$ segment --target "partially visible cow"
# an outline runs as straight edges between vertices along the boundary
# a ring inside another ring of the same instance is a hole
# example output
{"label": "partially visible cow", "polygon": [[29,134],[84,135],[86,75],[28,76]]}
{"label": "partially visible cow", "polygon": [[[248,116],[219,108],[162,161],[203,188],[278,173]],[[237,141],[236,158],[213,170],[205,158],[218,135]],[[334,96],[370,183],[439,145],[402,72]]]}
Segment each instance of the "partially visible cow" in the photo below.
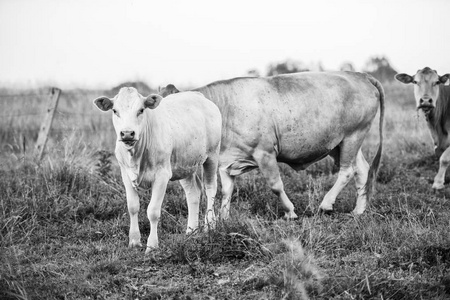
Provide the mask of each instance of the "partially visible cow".
{"label": "partially visible cow", "polygon": [[417,71],[415,75],[410,75],[403,73],[398,74],[394,77],[399,81],[405,84],[414,84],[414,92],[416,103],[416,107],[424,112],[429,130],[434,143],[435,153],[439,159],[440,163],[439,171],[435,177],[432,188],[438,190],[444,188],[444,180],[446,170],[450,164],[450,141],[449,137],[450,125],[450,86],[443,85],[450,79],[450,74],[439,76],[436,71],[426,66],[425,68]]}
{"label": "partially visible cow", "polygon": [[[200,92],[219,107],[223,117],[221,149],[219,172],[221,176],[223,197],[221,208],[221,217],[228,218],[235,177],[252,169],[259,168],[268,185],[279,198],[286,212],[285,217],[289,219],[297,217],[294,206],[285,193],[277,162],[284,162],[296,170],[301,170],[328,155],[332,156],[340,169],[336,183],[326,195],[320,205],[320,209],[327,211],[331,210],[338,194],[355,175],[357,191],[357,201],[353,213],[360,214],[364,212],[380,162],[382,147],[382,131],[384,111],[384,92],[380,83],[370,75],[352,72],[305,72],[264,78],[248,77],[214,82],[193,90]],[[361,145],[370,128],[378,109],[380,106],[380,143],[370,169],[361,151]],[[161,90],[160,94],[164,96],[179,92],[176,87],[171,84]]]}
{"label": "partially visible cow", "polygon": [[221,132],[221,115],[216,105],[197,92],[185,92],[170,96],[162,101],[162,96],[154,94],[144,98],[133,88],[122,88],[115,98],[101,97],[94,100],[95,105],[102,111],[113,111],[113,123],[117,136],[115,154],[119,163],[123,182],[125,186],[127,202],[130,218],[129,247],[141,246],[141,237],[138,225],[139,197],[137,189],[152,186],[151,199],[147,209],[147,215],[150,222],[151,228],[147,243],[147,253],[153,248],[158,247],[157,225],[161,214],[161,206],[169,180],[179,180],[186,194],[188,209],[187,234],[198,227],[199,207],[201,188],[200,176],[196,172],[199,166],[203,167],[203,175],[207,199],[207,212],[205,216],[205,222],[214,227],[215,217],[213,206],[217,188],[217,171]]}

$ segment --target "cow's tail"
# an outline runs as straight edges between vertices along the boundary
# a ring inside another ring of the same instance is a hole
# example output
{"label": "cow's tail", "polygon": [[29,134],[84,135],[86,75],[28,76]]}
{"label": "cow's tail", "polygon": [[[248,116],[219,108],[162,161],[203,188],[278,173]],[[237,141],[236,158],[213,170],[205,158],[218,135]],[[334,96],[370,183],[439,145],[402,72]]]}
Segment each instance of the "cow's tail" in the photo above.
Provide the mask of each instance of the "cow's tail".
{"label": "cow's tail", "polygon": [[367,182],[365,186],[365,190],[367,197],[368,202],[369,202],[373,192],[375,185],[378,171],[380,164],[382,152],[383,136],[383,131],[384,109],[384,103],[385,95],[384,90],[380,82],[368,74],[368,79],[377,89],[379,93],[380,109],[379,132],[380,139],[378,149],[370,167],[368,174]]}

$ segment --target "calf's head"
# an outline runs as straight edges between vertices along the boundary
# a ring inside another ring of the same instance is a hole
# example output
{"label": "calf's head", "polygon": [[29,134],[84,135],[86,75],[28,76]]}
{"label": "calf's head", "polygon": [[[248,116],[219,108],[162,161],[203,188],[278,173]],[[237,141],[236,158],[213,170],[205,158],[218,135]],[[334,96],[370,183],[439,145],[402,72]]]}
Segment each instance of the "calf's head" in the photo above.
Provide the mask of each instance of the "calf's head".
{"label": "calf's head", "polygon": [[418,70],[416,74],[412,76],[404,73],[397,74],[395,77],[397,80],[405,84],[414,84],[414,94],[415,96],[417,109],[421,109],[426,112],[427,112],[434,108],[437,100],[439,96],[439,84],[443,84],[450,78],[450,74],[439,76],[436,71],[429,68],[430,67],[425,67],[424,69]]}
{"label": "calf's head", "polygon": [[144,97],[138,93],[136,89],[131,87],[123,87],[114,98],[110,98],[103,96],[98,98],[93,101],[96,106],[102,111],[107,111],[112,110],[113,114],[113,123],[117,136],[117,141],[123,143],[127,149],[133,148],[140,138],[140,135],[146,119],[146,109],[155,109],[159,104],[162,99],[161,95],[152,94],[147,97]]}

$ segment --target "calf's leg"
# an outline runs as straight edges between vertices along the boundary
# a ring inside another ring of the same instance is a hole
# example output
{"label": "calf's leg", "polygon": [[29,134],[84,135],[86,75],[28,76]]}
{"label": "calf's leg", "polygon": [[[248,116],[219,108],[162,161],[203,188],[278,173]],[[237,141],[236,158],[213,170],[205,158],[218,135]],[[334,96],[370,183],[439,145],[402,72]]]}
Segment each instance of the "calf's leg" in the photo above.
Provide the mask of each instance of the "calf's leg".
{"label": "calf's leg", "polygon": [[181,185],[186,195],[186,199],[188,207],[188,217],[186,233],[190,233],[198,228],[199,209],[199,205],[201,193],[201,181],[196,177],[199,176],[195,173],[188,176],[187,178],[180,180]]}
{"label": "calf's leg", "polygon": [[217,189],[217,174],[218,160],[218,156],[212,156],[207,158],[207,159],[203,165],[204,173],[204,179],[205,189],[207,200],[207,205],[205,217],[205,227],[206,229],[210,228],[214,228],[216,224],[216,218],[214,210],[214,206]]}
{"label": "calf's leg", "polygon": [[129,247],[141,247],[142,245],[141,240],[141,236],[138,224],[138,215],[140,207],[139,198],[137,191],[134,188],[131,183],[131,181],[123,168],[121,168],[121,173],[126,192],[127,205],[129,213],[130,218],[129,239]]}
{"label": "calf's leg", "polygon": [[170,176],[165,172],[158,172],[152,185],[152,193],[150,202],[147,208],[147,215],[150,222],[150,234],[147,241],[147,245],[146,254],[150,252],[152,248],[158,248],[158,223],[160,218],[161,212],[161,208]]}

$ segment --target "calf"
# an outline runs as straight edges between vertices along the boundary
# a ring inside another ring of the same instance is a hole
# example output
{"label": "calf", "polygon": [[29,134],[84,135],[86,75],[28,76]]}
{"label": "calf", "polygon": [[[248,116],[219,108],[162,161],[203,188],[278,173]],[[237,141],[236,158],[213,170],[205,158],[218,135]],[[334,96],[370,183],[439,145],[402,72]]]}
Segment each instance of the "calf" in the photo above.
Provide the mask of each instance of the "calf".
{"label": "calf", "polygon": [[207,211],[205,217],[205,222],[213,227],[215,220],[213,207],[217,186],[217,172],[221,135],[221,115],[216,105],[197,92],[185,92],[172,95],[162,100],[161,96],[153,94],[145,98],[133,88],[122,88],[114,99],[102,96],[94,100],[94,104],[102,111],[112,110],[113,123],[117,136],[115,154],[120,166],[122,178],[126,191],[127,204],[130,217],[129,247],[141,246],[141,236],[138,225],[139,199],[137,188],[152,188],[151,199],[147,209],[147,214],[151,227],[147,243],[146,254],[153,248],[158,248],[157,226],[161,213],[161,206],[169,180],[179,180],[186,194],[188,209],[187,233],[198,228],[199,203],[201,192],[201,182],[197,179],[202,175],[197,173],[198,167],[203,166],[203,176],[207,199]]}

